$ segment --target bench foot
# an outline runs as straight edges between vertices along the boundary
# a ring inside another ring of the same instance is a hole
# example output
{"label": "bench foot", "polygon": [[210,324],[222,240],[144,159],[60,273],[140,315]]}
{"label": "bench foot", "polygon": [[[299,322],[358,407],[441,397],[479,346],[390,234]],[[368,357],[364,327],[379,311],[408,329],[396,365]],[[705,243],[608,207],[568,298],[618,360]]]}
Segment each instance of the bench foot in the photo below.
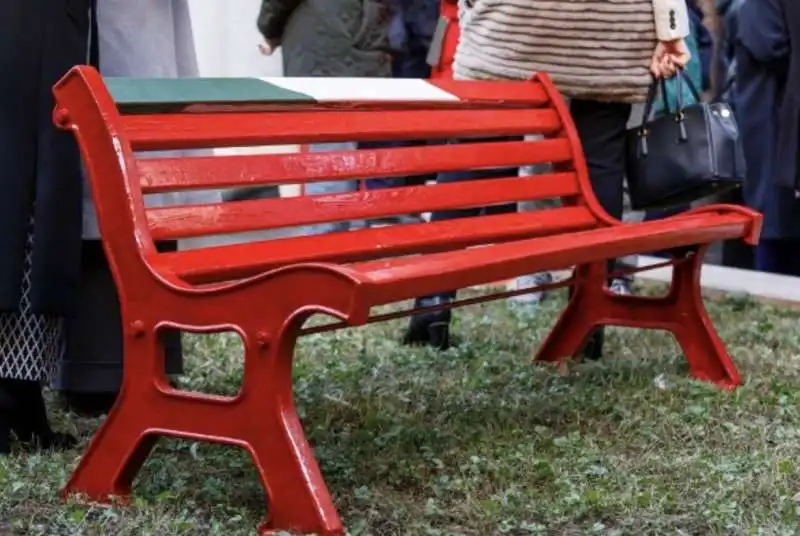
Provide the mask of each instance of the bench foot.
{"label": "bench foot", "polygon": [[703,259],[708,247],[703,247],[686,262],[675,267],[670,292],[664,300],[671,305],[671,317],[666,329],[672,332],[683,351],[689,364],[692,376],[698,379],[715,383],[726,389],[733,389],[742,384],[741,378],[736,366],[716,330],[703,302],[700,280]]}
{"label": "bench foot", "polygon": [[[242,447],[251,454],[267,496],[268,514],[259,529],[262,534],[279,533],[316,534],[328,536],[344,535],[344,529],[296,413],[292,393],[291,372],[296,334],[304,318],[297,318],[269,332],[277,334],[269,343],[263,337],[264,329],[242,329],[246,336],[245,380],[240,394],[233,398],[177,391],[164,382],[155,381],[145,373],[156,369],[153,356],[129,350],[125,363],[136,363],[139,375],[126,370],[125,385],[113,410],[97,432],[62,493],[64,497],[80,494],[96,502],[128,502],[132,482],[154,447],[159,435]],[[140,351],[149,347],[147,342],[134,342]]]}
{"label": "bench foot", "polygon": [[64,500],[73,495],[80,495],[93,502],[109,504],[113,502],[126,504],[129,500],[133,480],[157,443],[158,436],[148,434],[134,423],[130,423],[118,409],[114,408],[93,438],[90,444],[63,490],[62,495]]}
{"label": "bench foot", "polygon": [[598,321],[598,313],[603,311],[605,297],[603,291],[606,281],[606,269],[604,264],[595,264],[576,267],[574,278],[582,282],[573,286],[568,303],[535,357],[533,361],[557,363],[569,358],[578,358],[580,353],[586,346],[597,327],[601,325]]}
{"label": "bench foot", "polygon": [[606,289],[607,272],[605,262],[577,267],[575,277],[577,282],[569,302],[536,356],[534,361],[556,363],[578,355],[595,329],[604,325],[665,330],[672,333],[685,354],[693,377],[714,383],[729,390],[741,384],[741,379],[736,367],[716,331],[703,303],[700,284],[700,275],[706,247],[702,247],[675,266],[670,290],[666,296],[657,298],[614,295]]}

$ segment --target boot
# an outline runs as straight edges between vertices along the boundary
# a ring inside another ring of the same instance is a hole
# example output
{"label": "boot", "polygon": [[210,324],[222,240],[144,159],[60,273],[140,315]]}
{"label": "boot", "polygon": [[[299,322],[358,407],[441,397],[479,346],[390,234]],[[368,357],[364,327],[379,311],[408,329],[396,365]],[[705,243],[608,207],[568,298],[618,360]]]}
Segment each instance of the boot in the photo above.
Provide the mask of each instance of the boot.
{"label": "boot", "polygon": [[19,441],[33,447],[45,450],[53,449],[58,450],[67,450],[77,445],[77,439],[69,434],[55,432],[51,429],[48,419],[41,387],[38,382],[18,380],[13,380],[12,388],[14,392],[16,401],[16,410],[12,413],[11,428]]}
{"label": "boot", "polygon": [[604,328],[598,328],[591,334],[581,352],[581,355],[584,360],[596,361],[602,359],[604,340]]}
{"label": "boot", "polygon": [[[450,348],[450,323],[452,316],[451,310],[447,309],[418,313],[412,316],[408,327],[402,341],[403,345],[427,345],[442,351]],[[451,303],[452,295],[443,294],[419,298],[415,302],[415,308],[428,307]]]}
{"label": "boot", "polygon": [[[580,355],[583,360],[596,361],[602,358],[605,337],[604,336],[604,328],[599,327],[590,335],[580,353]],[[575,289],[570,285],[568,292],[568,299],[572,298]],[[613,285],[613,281],[609,281],[609,286]]]}

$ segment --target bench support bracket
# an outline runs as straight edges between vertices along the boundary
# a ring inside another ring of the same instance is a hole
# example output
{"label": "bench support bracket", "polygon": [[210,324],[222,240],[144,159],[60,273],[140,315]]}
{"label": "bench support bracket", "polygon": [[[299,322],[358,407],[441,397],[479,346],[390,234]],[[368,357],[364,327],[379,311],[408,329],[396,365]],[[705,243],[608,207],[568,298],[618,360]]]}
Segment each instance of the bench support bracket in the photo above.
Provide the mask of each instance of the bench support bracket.
{"label": "bench support bracket", "polygon": [[[126,371],[123,388],[115,406],[94,437],[63,492],[64,497],[81,494],[96,502],[126,502],[130,496],[132,482],[155,446],[159,436],[170,436],[196,441],[239,446],[251,453],[267,496],[268,519],[260,528],[261,534],[274,534],[278,531],[288,531],[293,534],[345,535],[343,527],[295,409],[292,393],[292,363],[296,339],[310,312],[259,325],[239,326],[245,340],[245,379],[240,393],[234,398],[178,391],[170,387],[164,375],[153,371],[163,371],[160,358],[163,350],[156,330],[150,325],[143,335],[126,334],[125,363],[132,366]],[[264,344],[265,332],[277,334],[268,344]]]}
{"label": "bench support bracket", "polygon": [[575,271],[575,284],[571,299],[536,356],[535,362],[559,362],[564,359],[577,356],[594,330],[603,325],[666,330],[674,335],[687,358],[692,376],[698,379],[712,382],[724,388],[731,389],[741,384],[740,376],[722,341],[718,335],[706,310],[701,296],[700,275],[707,246],[703,246],[675,264],[671,286],[667,295],[655,298],[636,296],[617,296],[606,288],[607,270],[605,262],[578,266]]}

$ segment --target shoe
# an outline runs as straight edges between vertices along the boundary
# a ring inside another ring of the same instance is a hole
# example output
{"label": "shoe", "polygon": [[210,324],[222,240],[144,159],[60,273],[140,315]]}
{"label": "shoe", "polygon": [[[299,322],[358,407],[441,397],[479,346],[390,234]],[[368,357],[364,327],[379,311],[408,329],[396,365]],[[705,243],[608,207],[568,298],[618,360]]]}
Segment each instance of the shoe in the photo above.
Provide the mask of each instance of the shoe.
{"label": "shoe", "polygon": [[10,415],[10,427],[19,442],[38,449],[47,450],[67,450],[74,447],[78,442],[76,438],[68,434],[53,431],[49,423],[41,387],[38,382],[18,380],[5,380],[14,398],[15,405]]}
{"label": "shoe", "polygon": [[[515,279],[511,286],[511,290],[520,290],[527,289],[549,284],[553,283],[553,275],[549,272],[541,272],[533,274],[519,277]],[[514,296],[510,298],[512,303],[520,305],[537,305],[544,299],[544,291],[536,291],[530,293]]]}
{"label": "shoe", "polygon": [[[599,327],[592,332],[580,352],[581,359],[591,361],[596,361],[601,359],[603,355],[604,339],[604,327]],[[573,297],[574,287],[569,287],[569,299]],[[627,286],[629,294],[630,292],[629,286],[623,283],[618,290],[623,290]],[[614,282],[613,280],[609,286],[610,290]]]}
{"label": "shoe", "polygon": [[10,454],[11,450],[11,435],[10,426],[6,415],[0,415],[0,456],[6,456]]}
{"label": "shoe", "polygon": [[615,294],[622,296],[628,296],[634,294],[631,287],[632,283],[632,279],[629,277],[619,277],[612,280],[609,285],[609,291]]}
{"label": "shoe", "polygon": [[13,398],[0,379],[0,456],[10,454],[11,450],[11,417],[14,407]]}
{"label": "shoe", "polygon": [[585,360],[593,361],[597,361],[601,359],[603,355],[604,337],[604,328],[597,328],[590,336],[581,353],[581,357]]}
{"label": "shoe", "polygon": [[98,417],[108,413],[115,403],[118,394],[114,392],[88,392],[90,393],[62,391],[60,397],[62,404],[70,411],[82,417]]}
{"label": "shoe", "polygon": [[[449,349],[451,345],[449,332],[452,315],[450,309],[443,309],[413,315],[402,341],[403,345],[427,345],[442,351]],[[448,296],[441,295],[416,299],[414,308],[430,307],[449,303],[453,300]]]}

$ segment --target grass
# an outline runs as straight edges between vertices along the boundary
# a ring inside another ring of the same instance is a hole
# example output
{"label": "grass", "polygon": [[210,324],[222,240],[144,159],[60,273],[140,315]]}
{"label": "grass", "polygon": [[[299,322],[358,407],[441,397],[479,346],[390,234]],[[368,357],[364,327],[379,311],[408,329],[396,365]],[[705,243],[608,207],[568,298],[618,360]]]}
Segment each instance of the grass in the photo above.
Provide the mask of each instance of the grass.
{"label": "grass", "polygon": [[[608,343],[608,358],[597,364],[574,365],[567,371],[531,366],[528,359],[564,303],[560,298],[547,301],[537,314],[522,312],[500,302],[459,312],[457,329],[465,338],[460,347],[443,354],[400,347],[395,341],[403,323],[391,323],[303,339],[295,368],[298,407],[336,503],[351,535],[415,535],[613,535],[791,535],[800,531],[797,494],[800,489],[800,342],[797,312],[738,298],[710,301],[708,306],[747,383],[733,394],[687,378],[686,363],[668,334],[612,329]],[[250,535],[264,512],[263,493],[247,456],[239,450],[164,440],[137,481],[133,506],[122,508],[61,504],[56,495],[80,453],[17,455],[0,461],[0,534],[49,535]],[[236,339],[220,336],[189,339],[187,387],[215,392],[232,393],[240,381],[240,353]],[[98,423],[52,409],[60,425],[88,437]]]}

